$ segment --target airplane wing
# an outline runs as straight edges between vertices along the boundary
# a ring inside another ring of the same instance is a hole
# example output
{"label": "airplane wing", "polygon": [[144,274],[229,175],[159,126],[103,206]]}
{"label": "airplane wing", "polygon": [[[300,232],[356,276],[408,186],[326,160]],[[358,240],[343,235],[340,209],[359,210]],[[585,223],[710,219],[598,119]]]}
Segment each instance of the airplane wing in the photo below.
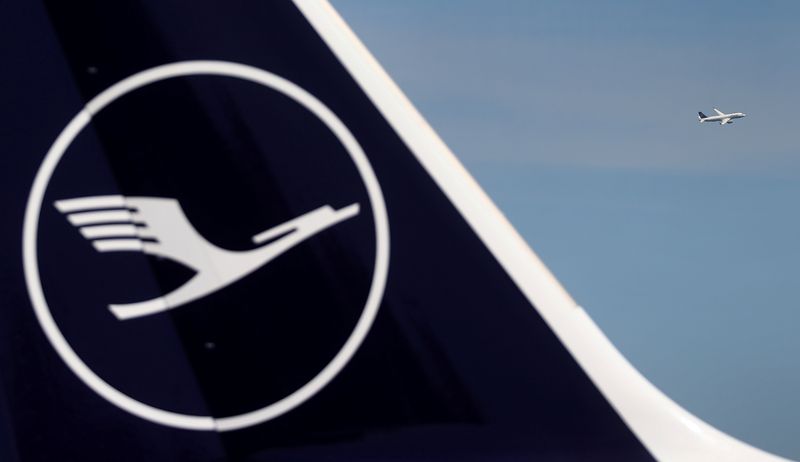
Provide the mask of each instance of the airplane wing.
{"label": "airplane wing", "polygon": [[720,123],[720,125],[722,125],[732,123],[731,118],[724,118]]}
{"label": "airplane wing", "polygon": [[722,116],[726,114],[724,113],[718,109],[716,108],[712,109],[715,111],[717,115]]}

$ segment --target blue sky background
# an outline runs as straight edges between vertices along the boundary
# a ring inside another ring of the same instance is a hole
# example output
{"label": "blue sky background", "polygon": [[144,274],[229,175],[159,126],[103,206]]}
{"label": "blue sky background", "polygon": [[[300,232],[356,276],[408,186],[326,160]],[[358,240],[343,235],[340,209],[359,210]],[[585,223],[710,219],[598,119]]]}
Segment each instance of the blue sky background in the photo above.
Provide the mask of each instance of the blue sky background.
{"label": "blue sky background", "polygon": [[[800,222],[797,204],[800,197],[800,93],[800,1],[705,1],[643,2],[548,1],[332,0],[338,10],[549,267],[630,361],[663,391],[696,415],[738,438],[785,456],[800,459],[800,361],[800,304],[796,297],[800,283]],[[711,112],[712,107],[749,114],[731,126],[698,125],[696,111]]]}

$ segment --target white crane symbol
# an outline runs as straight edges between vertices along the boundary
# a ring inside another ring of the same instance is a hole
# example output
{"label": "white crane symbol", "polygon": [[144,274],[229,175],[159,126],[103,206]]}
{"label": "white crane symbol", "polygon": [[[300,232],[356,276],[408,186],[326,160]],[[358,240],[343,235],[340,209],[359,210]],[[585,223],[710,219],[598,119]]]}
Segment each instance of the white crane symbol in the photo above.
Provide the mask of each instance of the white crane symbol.
{"label": "white crane symbol", "polygon": [[323,206],[253,236],[251,241],[262,246],[246,251],[232,251],[220,248],[209,242],[196,231],[185,215],[178,201],[170,198],[146,197],[130,197],[115,195],[85,197],[55,201],[55,207],[66,215],[70,223],[79,228],[82,235],[91,241],[98,252],[137,251],[174,260],[195,271],[195,275],[185,283],[168,294],[141,302],[109,305],[110,310],[120,321],[153,314],[175,308],[215,292],[244,277],[308,238],[359,213],[359,204],[355,203],[337,210],[328,205]]}

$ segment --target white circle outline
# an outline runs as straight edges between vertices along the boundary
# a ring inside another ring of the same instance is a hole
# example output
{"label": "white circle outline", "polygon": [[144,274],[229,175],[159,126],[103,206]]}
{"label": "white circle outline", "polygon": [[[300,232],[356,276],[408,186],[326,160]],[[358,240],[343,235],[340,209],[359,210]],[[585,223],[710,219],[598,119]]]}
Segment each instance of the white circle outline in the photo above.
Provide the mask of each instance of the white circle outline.
{"label": "white circle outline", "polygon": [[[198,60],[177,62],[158,66],[137,73],[113,85],[92,99],[64,128],[48,151],[35,177],[27,203],[23,227],[23,264],[26,283],[36,316],[47,338],[70,369],[90,388],[111,403],[132,414],[153,422],[182,429],[216,431],[220,432],[241,429],[267,421],[286,413],[310,398],[328,384],[344,367],[362,343],[374,320],[382,299],[388,273],[389,249],[389,232],[385,204],[380,186],[367,158],[357,141],[346,127],[330,109],[308,92],[290,81],[264,70],[243,64],[224,61]],[[140,402],[121,392],[103,380],[84,363],[67,342],[54,320],[43,293],[39,274],[37,248],[38,223],[45,192],[56,166],[74,139],[99,111],[120,97],[143,86],[166,79],[191,75],[214,75],[238,78],[260,84],[282,93],[302,105],[324,122],[348,151],[366,187],[375,222],[376,248],[373,278],[364,308],[353,331],[333,359],[311,380],[290,394],[267,406],[242,414],[220,418],[171,412]]]}

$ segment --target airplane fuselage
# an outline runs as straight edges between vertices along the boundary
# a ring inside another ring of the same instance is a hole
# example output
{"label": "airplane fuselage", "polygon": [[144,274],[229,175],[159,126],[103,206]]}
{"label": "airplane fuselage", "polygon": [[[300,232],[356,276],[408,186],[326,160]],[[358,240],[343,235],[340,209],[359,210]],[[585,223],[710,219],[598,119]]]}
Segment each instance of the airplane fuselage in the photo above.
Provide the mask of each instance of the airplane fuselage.
{"label": "airplane fuselage", "polygon": [[707,122],[718,122],[722,125],[729,124],[733,119],[737,119],[745,117],[746,115],[745,113],[739,112],[725,114],[715,108],[716,115],[712,116],[706,116],[702,112],[698,113],[698,119],[700,123]]}

